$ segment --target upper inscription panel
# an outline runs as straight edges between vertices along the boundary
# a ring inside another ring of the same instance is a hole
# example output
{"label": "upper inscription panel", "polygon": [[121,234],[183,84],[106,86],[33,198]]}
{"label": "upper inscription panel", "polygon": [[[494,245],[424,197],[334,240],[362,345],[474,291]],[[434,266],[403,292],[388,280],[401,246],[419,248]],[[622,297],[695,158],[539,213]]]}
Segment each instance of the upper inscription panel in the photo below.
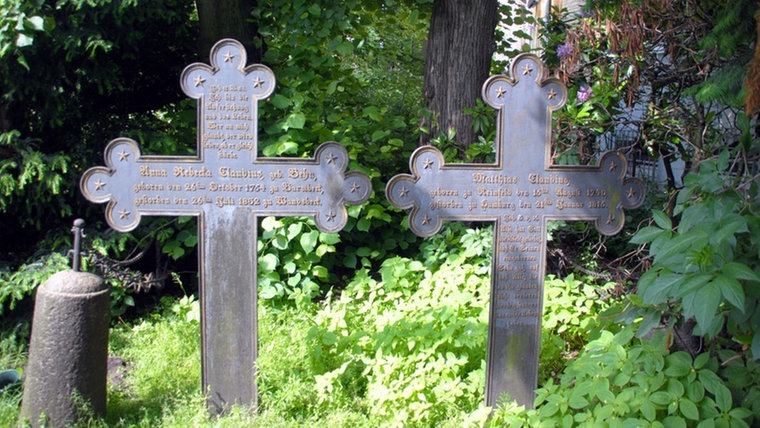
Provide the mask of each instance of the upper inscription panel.
{"label": "upper inscription panel", "polygon": [[517,56],[512,66],[512,77],[502,75],[491,77],[483,85],[483,98],[498,111],[497,160],[495,164],[445,164],[441,152],[430,145],[417,149],[410,159],[411,174],[401,174],[391,178],[385,190],[390,203],[399,208],[410,209],[410,227],[419,236],[430,236],[439,230],[443,220],[498,220],[503,223],[532,222],[540,229],[546,219],[593,220],[601,233],[616,234],[624,224],[623,210],[639,206],[644,199],[644,186],[640,180],[625,178],[626,160],[622,154],[613,152],[604,155],[597,166],[551,166],[551,113],[565,104],[567,88],[555,78],[543,79],[543,66],[533,54]]}
{"label": "upper inscription panel", "polygon": [[129,231],[137,226],[142,215],[197,215],[210,210],[227,210],[241,208],[265,215],[312,215],[321,231],[333,232],[342,229],[347,219],[345,204],[358,204],[367,200],[372,189],[367,175],[357,172],[346,172],[349,162],[348,154],[340,144],[332,142],[321,145],[312,159],[294,158],[257,158],[257,102],[271,95],[275,86],[275,77],[270,69],[262,65],[246,65],[246,51],[236,40],[226,39],[217,43],[211,50],[210,65],[198,63],[186,67],[181,76],[181,88],[190,97],[198,100],[198,156],[142,156],[136,142],[127,138],[118,138],[109,143],[105,151],[105,166],[89,168],[82,177],[80,187],[84,197],[93,202],[108,202],[106,218],[110,226],[119,231]]}

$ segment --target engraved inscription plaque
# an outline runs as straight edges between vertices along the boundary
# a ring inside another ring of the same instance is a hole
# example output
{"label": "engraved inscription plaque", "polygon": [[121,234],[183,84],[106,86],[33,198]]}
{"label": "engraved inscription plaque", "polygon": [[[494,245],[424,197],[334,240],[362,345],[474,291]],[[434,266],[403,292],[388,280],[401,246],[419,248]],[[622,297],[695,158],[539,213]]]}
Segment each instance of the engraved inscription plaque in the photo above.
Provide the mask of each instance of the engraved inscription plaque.
{"label": "engraved inscription plaque", "polygon": [[644,200],[644,185],[640,180],[625,177],[627,163],[624,155],[614,152],[604,153],[597,166],[551,166],[551,113],[565,104],[568,91],[559,80],[552,78],[543,79],[543,64],[533,54],[523,54],[515,58],[511,66],[511,76],[493,76],[485,82],[482,92],[484,100],[498,111],[497,119],[496,164],[445,164],[441,152],[430,146],[421,147],[412,154],[410,162],[411,174],[396,175],[386,184],[387,199],[396,207],[411,210],[409,217],[410,227],[417,235],[425,237],[439,232],[443,220],[489,221],[494,223],[492,271],[486,374],[486,404],[492,406],[503,392],[527,407],[533,406],[537,377],[545,266],[547,220],[593,220],[601,233],[609,235],[619,232],[625,223],[623,210],[639,206]]}
{"label": "engraved inscription plaque", "polygon": [[313,216],[317,227],[324,232],[335,232],[344,228],[347,218],[345,204],[360,204],[368,199],[371,189],[368,177],[360,172],[346,172],[349,160],[346,150],[335,142],[322,144],[312,158],[257,158],[257,102],[273,93],[276,76],[264,65],[246,65],[246,53],[240,42],[225,38],[215,44],[210,53],[210,65],[195,63],[186,67],[181,76],[181,87],[188,96],[198,100],[198,152],[196,157],[142,156],[136,142],[126,138],[114,139],[105,149],[105,166],[91,167],[81,178],[80,188],[86,199],[98,203],[107,202],[106,220],[114,230],[127,231],[136,228],[142,215],[192,215],[198,217],[200,278],[202,379],[210,410],[216,414],[232,404],[256,405],[255,363],[257,351],[257,216]]}

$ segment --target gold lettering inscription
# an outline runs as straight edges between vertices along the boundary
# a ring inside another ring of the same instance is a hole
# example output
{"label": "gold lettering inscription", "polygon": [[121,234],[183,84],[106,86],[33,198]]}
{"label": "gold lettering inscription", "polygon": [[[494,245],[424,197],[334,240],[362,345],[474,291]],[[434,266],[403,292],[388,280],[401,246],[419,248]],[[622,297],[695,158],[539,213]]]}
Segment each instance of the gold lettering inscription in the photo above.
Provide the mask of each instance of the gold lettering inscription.
{"label": "gold lettering inscription", "polygon": [[320,184],[312,185],[314,184],[297,185],[293,185],[286,182],[282,184],[282,185],[280,190],[286,192],[294,192],[313,193],[317,193],[324,194],[323,186]]}
{"label": "gold lettering inscription", "polygon": [[459,191],[454,189],[444,189],[439,187],[439,188],[434,189],[429,192],[431,198],[434,198],[439,196],[442,197],[455,197],[459,196]]}
{"label": "gold lettering inscription", "polygon": [[232,178],[253,179],[264,180],[264,175],[261,170],[249,169],[234,169],[227,167],[220,167],[218,171],[221,178]]}
{"label": "gold lettering inscription", "polygon": [[518,177],[514,176],[509,176],[502,174],[473,173],[472,175],[473,181],[477,184],[497,184],[501,185],[508,184],[518,184]]}
{"label": "gold lettering inscription", "polygon": [[145,177],[168,177],[167,170],[163,169],[152,168],[148,166],[139,166],[139,175]]}
{"label": "gold lettering inscription", "polygon": [[570,185],[570,181],[568,177],[564,177],[560,175],[552,174],[545,176],[539,174],[533,173],[528,175],[528,179],[529,183],[534,184],[560,184],[568,186]]}
{"label": "gold lettering inscription", "polygon": [[566,201],[562,199],[558,199],[556,202],[556,206],[558,210],[562,210],[568,208],[582,208],[585,206],[584,202],[578,202]]}
{"label": "gold lettering inscription", "polygon": [[293,198],[293,199],[282,196],[277,196],[275,199],[275,204],[280,206],[284,205],[289,206],[318,206],[322,204],[321,199],[319,198],[311,198],[307,197],[301,198]]}
{"label": "gold lettering inscription", "polygon": [[158,195],[150,197],[150,196],[143,195],[143,196],[134,199],[134,203],[136,207],[144,205],[170,204],[170,199]]}
{"label": "gold lettering inscription", "polygon": [[211,178],[213,174],[204,166],[199,169],[196,169],[192,167],[178,167],[174,167],[173,172],[175,177],[202,177]]}
{"label": "gold lettering inscription", "polygon": [[146,183],[143,181],[138,184],[134,185],[133,188],[134,193],[138,193],[142,191],[162,191],[164,190],[164,186],[160,184],[154,184]]}

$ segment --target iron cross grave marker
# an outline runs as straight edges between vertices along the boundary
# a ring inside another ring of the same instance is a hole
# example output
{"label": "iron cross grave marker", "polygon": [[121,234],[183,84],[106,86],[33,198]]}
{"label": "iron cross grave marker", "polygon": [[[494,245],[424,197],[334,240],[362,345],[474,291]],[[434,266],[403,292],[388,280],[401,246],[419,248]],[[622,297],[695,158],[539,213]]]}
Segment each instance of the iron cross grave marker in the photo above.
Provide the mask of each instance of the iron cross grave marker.
{"label": "iron cross grave marker", "polygon": [[82,175],[80,186],[84,197],[95,203],[107,202],[106,220],[113,229],[124,232],[134,229],[143,215],[198,216],[202,381],[212,413],[222,412],[231,404],[256,405],[255,363],[257,355],[257,216],[313,216],[318,228],[325,232],[338,232],[347,222],[346,204],[358,204],[367,200],[371,189],[368,177],[360,172],[345,172],[349,162],[346,150],[340,144],[332,142],[321,145],[312,159],[257,157],[257,102],[269,96],[275,87],[275,75],[264,65],[246,65],[246,52],[240,42],[225,38],[214,45],[210,54],[210,65],[195,63],[185,68],[181,75],[181,86],[186,95],[198,100],[198,156],[144,156],[133,139],[121,138],[111,141],[105,149],[105,166],[92,167]]}
{"label": "iron cross grave marker", "polygon": [[623,210],[640,206],[644,197],[644,184],[639,180],[625,177],[627,162],[622,154],[614,152],[604,153],[597,166],[551,166],[551,113],[565,104],[567,89],[558,79],[544,77],[544,66],[533,54],[522,54],[511,63],[511,77],[503,75],[491,76],[481,89],[484,100],[498,111],[497,119],[496,164],[446,164],[440,151],[430,146],[419,147],[410,157],[411,174],[398,174],[387,183],[386,196],[395,207],[411,210],[409,217],[410,227],[417,235],[425,237],[438,233],[443,220],[489,221],[494,223],[485,397],[487,405],[492,406],[504,391],[521,405],[532,407],[537,380],[546,250],[546,226],[548,220],[593,220],[601,233],[609,235],[619,232],[625,223]]}

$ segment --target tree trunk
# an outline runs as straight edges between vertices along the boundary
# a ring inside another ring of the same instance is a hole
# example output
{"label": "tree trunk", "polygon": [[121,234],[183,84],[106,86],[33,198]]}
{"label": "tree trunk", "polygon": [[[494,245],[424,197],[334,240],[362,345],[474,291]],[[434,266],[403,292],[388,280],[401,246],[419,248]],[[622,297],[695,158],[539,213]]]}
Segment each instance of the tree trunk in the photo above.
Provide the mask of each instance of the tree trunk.
{"label": "tree trunk", "polygon": [[209,52],[214,43],[223,38],[232,38],[241,42],[247,50],[248,64],[260,62],[263,51],[263,43],[254,43],[258,36],[258,30],[256,24],[250,20],[252,10],[257,4],[257,0],[195,0],[201,28],[199,52],[202,58],[208,57]]}
{"label": "tree trunk", "polygon": [[471,117],[465,115],[463,109],[473,107],[480,97],[481,87],[489,75],[491,61],[495,46],[493,38],[498,16],[498,0],[434,0],[427,47],[423,95],[427,101],[432,117],[424,117],[421,124],[431,131],[421,136],[421,144],[428,144],[431,139],[441,134],[448,134],[451,129],[456,131],[456,141],[466,147],[477,138],[471,127]]}

